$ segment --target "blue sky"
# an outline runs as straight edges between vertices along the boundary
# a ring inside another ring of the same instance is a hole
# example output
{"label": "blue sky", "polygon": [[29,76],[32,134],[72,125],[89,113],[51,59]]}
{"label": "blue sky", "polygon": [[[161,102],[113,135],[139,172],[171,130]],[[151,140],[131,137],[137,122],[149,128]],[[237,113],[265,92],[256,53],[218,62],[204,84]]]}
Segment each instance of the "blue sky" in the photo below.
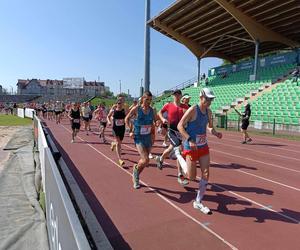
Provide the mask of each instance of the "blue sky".
{"label": "blue sky", "polygon": [[[61,79],[65,77],[83,77],[87,80],[97,80],[99,76],[114,93],[119,93],[119,79],[122,83],[122,91],[126,93],[129,88],[131,94],[136,97],[139,93],[140,82],[144,75],[144,0],[25,0],[9,0],[0,2],[0,84],[9,90],[16,87],[17,79],[37,78],[42,79]],[[197,68],[196,59],[187,48],[151,29],[151,91],[155,94],[196,76]],[[174,2],[173,0],[151,0],[151,13],[152,17]],[[201,64],[202,72],[207,72],[208,68],[220,65],[221,60],[214,58],[203,59]]]}

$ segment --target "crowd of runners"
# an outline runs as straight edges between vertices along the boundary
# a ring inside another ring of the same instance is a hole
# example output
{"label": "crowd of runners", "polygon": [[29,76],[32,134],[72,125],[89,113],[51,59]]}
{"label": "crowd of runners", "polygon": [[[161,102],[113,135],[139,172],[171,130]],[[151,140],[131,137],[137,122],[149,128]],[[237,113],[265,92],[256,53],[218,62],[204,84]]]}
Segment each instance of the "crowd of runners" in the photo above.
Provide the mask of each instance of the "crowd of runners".
{"label": "crowd of runners", "polygon": [[[154,158],[158,169],[162,170],[164,166],[164,161],[167,157],[176,159],[178,176],[177,180],[180,185],[184,186],[188,185],[190,181],[196,181],[197,171],[197,164],[199,164],[201,172],[197,194],[193,203],[193,207],[206,214],[210,214],[211,210],[202,203],[209,177],[210,157],[207,139],[207,130],[213,135],[220,139],[222,138],[222,133],[216,131],[213,126],[212,117],[210,106],[215,97],[213,92],[208,88],[203,88],[199,94],[199,101],[197,105],[189,105],[190,96],[182,94],[181,90],[176,90],[172,92],[173,102],[165,104],[161,110],[157,111],[151,106],[152,100],[152,94],[147,90],[138,100],[134,100],[132,105],[128,106],[123,96],[119,96],[115,104],[111,107],[106,106],[103,102],[96,107],[92,106],[90,102],[65,104],[61,102],[56,102],[46,103],[37,107],[37,111],[44,119],[55,120],[58,125],[63,117],[69,118],[72,131],[71,143],[76,142],[76,137],[82,125],[84,128],[84,132],[87,136],[91,130],[91,119],[98,121],[99,137],[102,143],[107,144],[105,129],[109,125],[112,129],[112,134],[114,138],[110,145],[112,151],[115,151],[117,158],[117,163],[122,168],[126,163],[122,157],[122,143],[126,133],[133,140],[140,157],[137,163],[133,165],[133,185],[134,189],[140,188],[140,177],[143,171],[148,165],[152,157],[151,150],[155,140],[155,135],[160,134],[163,138],[162,146],[166,149]],[[245,140],[252,140],[247,133],[247,121],[251,115],[250,106],[246,106],[246,113],[240,114],[246,119],[242,126],[242,130]]]}

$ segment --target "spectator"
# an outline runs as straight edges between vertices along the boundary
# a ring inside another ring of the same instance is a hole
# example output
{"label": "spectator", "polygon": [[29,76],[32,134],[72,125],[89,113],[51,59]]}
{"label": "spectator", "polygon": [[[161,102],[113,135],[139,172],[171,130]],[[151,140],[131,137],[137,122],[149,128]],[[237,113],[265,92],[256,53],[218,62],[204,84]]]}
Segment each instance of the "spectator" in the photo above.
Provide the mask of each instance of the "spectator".
{"label": "spectator", "polygon": [[206,78],[205,81],[205,86],[208,86],[209,82],[208,78]]}

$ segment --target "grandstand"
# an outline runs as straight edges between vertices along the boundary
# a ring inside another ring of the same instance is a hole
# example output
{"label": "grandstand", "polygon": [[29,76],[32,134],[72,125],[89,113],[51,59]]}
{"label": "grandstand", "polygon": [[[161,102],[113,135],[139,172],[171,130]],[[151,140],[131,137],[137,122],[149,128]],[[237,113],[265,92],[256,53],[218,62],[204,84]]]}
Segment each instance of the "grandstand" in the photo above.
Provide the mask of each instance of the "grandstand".
{"label": "grandstand", "polygon": [[[228,120],[238,124],[238,116],[230,109],[235,106],[241,109],[241,104],[247,99],[252,105],[252,127],[260,122],[262,128],[269,128],[277,124],[277,129],[291,129],[294,125],[299,132],[299,88],[297,83],[291,80],[290,74],[300,63],[300,43],[299,22],[295,22],[300,17],[299,6],[295,1],[286,1],[272,0],[268,1],[234,0],[195,1],[179,0],[153,18],[148,23],[152,28],[187,47],[196,57],[198,61],[198,76],[195,85],[183,89],[183,92],[191,95],[191,104],[197,103],[200,89],[205,85],[200,80],[200,62],[203,57],[218,57],[230,62],[230,64],[208,70],[208,86],[213,89],[217,97],[211,107],[215,114],[228,114]],[[158,110],[167,102],[171,100],[172,96],[164,96],[155,101],[155,106]]]}

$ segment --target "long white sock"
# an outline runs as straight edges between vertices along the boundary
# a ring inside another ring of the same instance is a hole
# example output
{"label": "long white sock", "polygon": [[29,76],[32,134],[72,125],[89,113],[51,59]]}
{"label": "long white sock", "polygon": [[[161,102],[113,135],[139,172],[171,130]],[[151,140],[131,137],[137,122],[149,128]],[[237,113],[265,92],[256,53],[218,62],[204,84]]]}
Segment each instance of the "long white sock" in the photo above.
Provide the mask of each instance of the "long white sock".
{"label": "long white sock", "polygon": [[197,192],[196,202],[197,200],[197,202],[201,202],[203,198],[204,194],[206,190],[206,185],[207,187],[208,182],[207,180],[201,179],[199,182],[199,188]]}
{"label": "long white sock", "polygon": [[176,156],[179,162],[180,166],[184,173],[185,174],[187,174],[187,164],[183,157],[182,156],[180,152],[180,151],[179,147],[175,147],[174,150]]}

